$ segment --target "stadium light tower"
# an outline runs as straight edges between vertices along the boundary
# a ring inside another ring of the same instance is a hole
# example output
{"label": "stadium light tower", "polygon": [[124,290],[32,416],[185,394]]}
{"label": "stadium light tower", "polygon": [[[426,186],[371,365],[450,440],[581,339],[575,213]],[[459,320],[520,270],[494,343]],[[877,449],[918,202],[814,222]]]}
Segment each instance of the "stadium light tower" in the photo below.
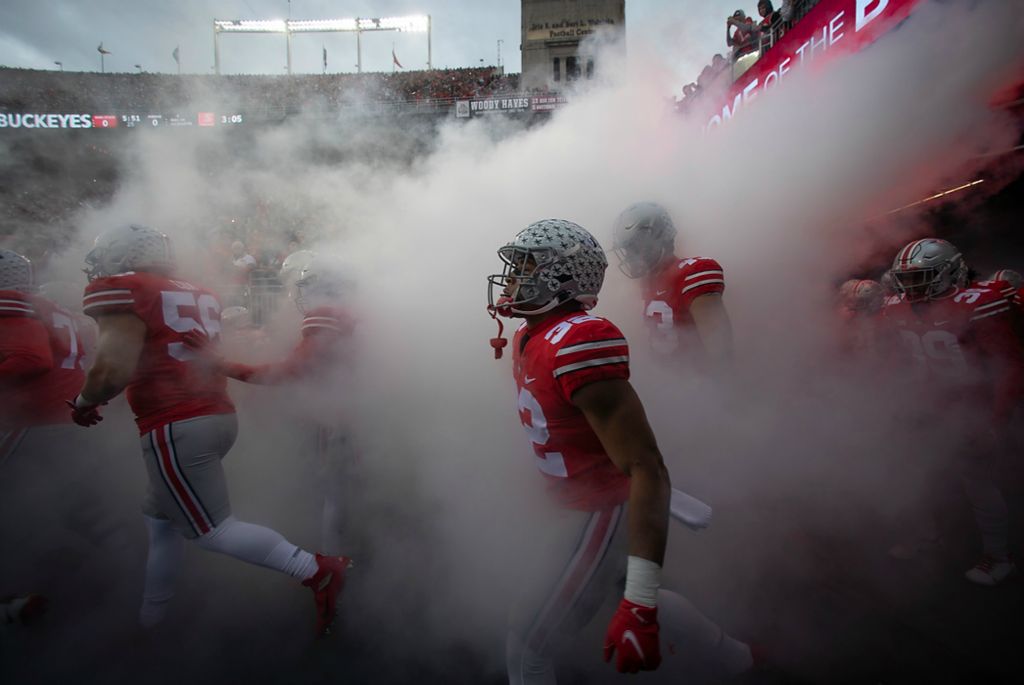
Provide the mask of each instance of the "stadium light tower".
{"label": "stadium light tower", "polygon": [[216,75],[221,73],[219,39],[220,33],[239,33],[243,34],[264,33],[275,33],[284,34],[286,38],[287,66],[287,73],[292,75],[292,54],[291,45],[292,35],[297,33],[354,32],[357,38],[357,71],[362,73],[361,40],[362,33],[372,31],[425,32],[427,36],[428,59],[427,64],[428,69],[432,69],[432,46],[431,42],[432,22],[430,15],[412,15],[408,16],[379,18],[359,18],[316,20],[214,20],[214,67]]}

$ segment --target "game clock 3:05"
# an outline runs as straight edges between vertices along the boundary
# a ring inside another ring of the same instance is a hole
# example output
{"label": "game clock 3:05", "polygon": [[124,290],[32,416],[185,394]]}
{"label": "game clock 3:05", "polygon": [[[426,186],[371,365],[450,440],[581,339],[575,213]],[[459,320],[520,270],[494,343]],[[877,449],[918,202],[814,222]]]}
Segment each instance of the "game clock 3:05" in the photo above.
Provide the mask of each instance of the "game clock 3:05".
{"label": "game clock 3:05", "polygon": [[243,123],[243,116],[240,114],[234,114],[230,115],[221,115],[221,124],[238,124]]}

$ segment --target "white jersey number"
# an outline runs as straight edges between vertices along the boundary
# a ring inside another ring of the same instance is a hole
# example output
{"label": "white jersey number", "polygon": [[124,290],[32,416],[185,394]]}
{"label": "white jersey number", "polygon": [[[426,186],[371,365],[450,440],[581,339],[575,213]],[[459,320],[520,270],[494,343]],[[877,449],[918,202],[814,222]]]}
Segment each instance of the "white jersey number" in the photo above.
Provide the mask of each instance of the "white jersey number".
{"label": "white jersey number", "polygon": [[66,369],[83,368],[82,359],[84,355],[80,349],[77,327],[73,319],[65,314],[53,313],[53,323],[54,329],[63,329],[67,331],[69,340],[69,355],[61,362],[61,368]]}
{"label": "white jersey number", "polygon": [[679,334],[674,324],[674,312],[666,301],[654,300],[649,303],[645,311],[645,316],[653,321],[651,344],[655,351],[662,354],[670,354],[678,348],[679,342]]}
{"label": "white jersey number", "polygon": [[931,330],[919,336],[915,331],[901,330],[901,338],[912,356],[922,376],[926,378],[929,372],[945,378],[964,379],[968,373],[968,366],[960,345],[955,335],[946,330]]}
{"label": "white jersey number", "polygon": [[[196,294],[191,292],[175,291],[162,291],[161,295],[164,320],[165,324],[174,331],[183,333],[195,330],[203,331],[212,339],[218,337],[221,331],[219,316],[221,306],[211,294]],[[194,360],[197,355],[181,342],[168,343],[168,352],[171,357],[183,362]],[[190,309],[197,312],[199,320],[182,312]]]}
{"label": "white jersey number", "polygon": [[546,452],[543,448],[547,443],[550,436],[547,426],[547,420],[537,399],[525,387],[520,390],[518,397],[518,407],[522,423],[533,446],[537,457],[537,466],[543,473],[557,477],[567,477],[568,473],[562,453],[556,452]]}

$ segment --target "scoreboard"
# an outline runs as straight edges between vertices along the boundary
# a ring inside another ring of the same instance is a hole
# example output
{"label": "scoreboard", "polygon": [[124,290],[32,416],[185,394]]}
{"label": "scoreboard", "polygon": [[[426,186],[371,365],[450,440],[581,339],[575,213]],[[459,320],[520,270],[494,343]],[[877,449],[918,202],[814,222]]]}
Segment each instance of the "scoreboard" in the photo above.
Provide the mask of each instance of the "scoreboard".
{"label": "scoreboard", "polygon": [[186,113],[120,113],[24,113],[0,112],[0,129],[94,129],[183,127],[214,128],[220,126],[234,127],[246,123],[250,118],[240,112],[222,112],[205,111]]}

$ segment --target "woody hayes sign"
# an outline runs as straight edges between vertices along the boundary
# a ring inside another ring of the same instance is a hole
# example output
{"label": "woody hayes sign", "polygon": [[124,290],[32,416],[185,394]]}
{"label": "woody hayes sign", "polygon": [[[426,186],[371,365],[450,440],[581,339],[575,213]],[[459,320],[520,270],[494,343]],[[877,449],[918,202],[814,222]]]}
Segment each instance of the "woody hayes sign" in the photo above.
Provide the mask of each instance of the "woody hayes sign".
{"label": "woody hayes sign", "polygon": [[495,111],[523,111],[530,108],[530,99],[526,97],[515,97],[509,98],[483,100],[474,100],[470,102],[470,109],[473,114]]}
{"label": "woody hayes sign", "polygon": [[843,52],[855,52],[863,48],[907,16],[918,0],[821,0],[812,10],[780,39],[771,49],[734,83],[723,106],[711,116],[706,125],[709,130],[733,118],[742,107],[753,101],[760,93],[778,84],[787,74],[829,54],[833,55]]}

